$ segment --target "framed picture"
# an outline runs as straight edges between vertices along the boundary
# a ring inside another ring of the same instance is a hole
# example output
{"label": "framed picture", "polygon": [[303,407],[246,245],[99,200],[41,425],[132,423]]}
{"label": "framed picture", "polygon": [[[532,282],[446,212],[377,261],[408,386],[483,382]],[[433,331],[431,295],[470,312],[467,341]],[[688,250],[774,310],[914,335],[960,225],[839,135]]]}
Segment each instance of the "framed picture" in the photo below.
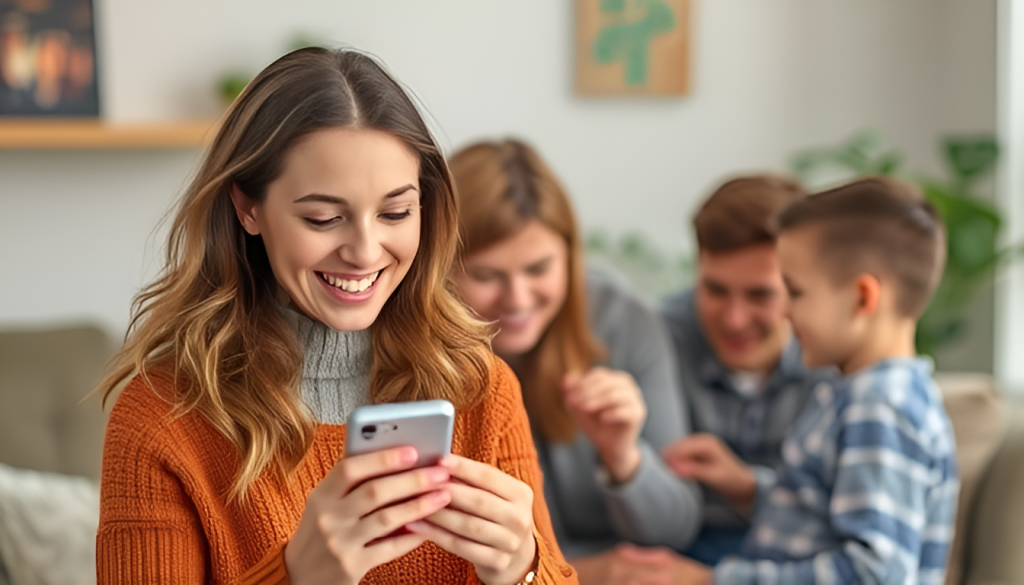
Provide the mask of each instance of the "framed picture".
{"label": "framed picture", "polygon": [[576,0],[576,90],[581,95],[686,95],[689,90],[689,36],[690,0]]}
{"label": "framed picture", "polygon": [[0,0],[0,117],[99,117],[99,104],[96,62],[94,16],[92,0]]}

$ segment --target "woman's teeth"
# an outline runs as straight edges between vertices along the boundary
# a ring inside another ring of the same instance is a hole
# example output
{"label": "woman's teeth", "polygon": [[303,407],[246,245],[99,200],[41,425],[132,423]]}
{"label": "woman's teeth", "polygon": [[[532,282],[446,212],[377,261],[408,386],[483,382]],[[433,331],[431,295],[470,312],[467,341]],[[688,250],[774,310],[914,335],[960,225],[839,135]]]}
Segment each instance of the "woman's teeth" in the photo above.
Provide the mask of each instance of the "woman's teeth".
{"label": "woman's teeth", "polygon": [[363,292],[373,284],[381,273],[379,271],[367,277],[359,280],[348,280],[331,276],[327,274],[321,273],[321,278],[329,284],[344,291],[354,293]]}

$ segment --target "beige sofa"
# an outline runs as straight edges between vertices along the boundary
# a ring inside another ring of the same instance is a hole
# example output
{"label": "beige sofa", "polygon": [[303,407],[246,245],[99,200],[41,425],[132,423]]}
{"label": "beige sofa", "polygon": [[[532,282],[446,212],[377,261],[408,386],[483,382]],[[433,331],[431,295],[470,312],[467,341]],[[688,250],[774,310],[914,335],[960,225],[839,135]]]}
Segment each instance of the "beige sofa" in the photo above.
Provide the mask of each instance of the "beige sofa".
{"label": "beige sofa", "polygon": [[[85,326],[53,329],[0,331],[0,463],[9,466],[98,479],[105,417],[96,398],[80,403],[98,381],[102,368],[112,351],[113,344],[98,327]],[[1024,465],[1024,402],[1004,396],[987,375],[946,374],[937,376],[957,436],[958,456],[962,483],[961,502],[947,585],[1024,585]]]}
{"label": "beige sofa", "polygon": [[989,376],[978,374],[940,374],[935,378],[943,392],[945,404],[956,434],[961,482],[961,491],[956,530],[946,583],[952,585],[1024,585],[1024,445],[1024,396],[1005,396],[995,385]]}
{"label": "beige sofa", "polygon": [[78,326],[38,329],[0,330],[0,462],[16,467],[84,476],[99,480],[103,434],[106,418],[96,398],[81,402],[99,380],[100,374],[114,347],[107,335],[97,327],[86,324]]}

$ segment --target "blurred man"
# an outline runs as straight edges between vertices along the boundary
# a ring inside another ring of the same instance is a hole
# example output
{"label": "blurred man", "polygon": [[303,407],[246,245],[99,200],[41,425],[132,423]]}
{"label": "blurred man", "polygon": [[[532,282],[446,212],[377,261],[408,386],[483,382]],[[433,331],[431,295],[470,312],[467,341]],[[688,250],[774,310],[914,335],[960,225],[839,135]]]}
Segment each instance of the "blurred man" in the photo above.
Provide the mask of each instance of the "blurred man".
{"label": "blurred man", "polygon": [[697,540],[685,554],[712,566],[725,555],[738,552],[749,525],[748,512],[731,506],[722,496],[706,487],[716,479],[707,475],[715,470],[716,443],[722,442],[752,469],[759,488],[774,484],[774,470],[781,457],[780,444],[803,408],[813,386],[832,372],[805,370],[799,346],[793,338],[787,316],[787,295],[776,254],[774,225],[778,214],[789,204],[807,195],[797,182],[782,177],[766,175],[731,179],[716,190],[700,208],[693,220],[699,252],[697,287],[667,300],[660,311],[669,329],[680,368],[682,389],[694,434],[667,446],[663,453],[670,467],[680,475],[703,483],[705,493],[704,526]]}

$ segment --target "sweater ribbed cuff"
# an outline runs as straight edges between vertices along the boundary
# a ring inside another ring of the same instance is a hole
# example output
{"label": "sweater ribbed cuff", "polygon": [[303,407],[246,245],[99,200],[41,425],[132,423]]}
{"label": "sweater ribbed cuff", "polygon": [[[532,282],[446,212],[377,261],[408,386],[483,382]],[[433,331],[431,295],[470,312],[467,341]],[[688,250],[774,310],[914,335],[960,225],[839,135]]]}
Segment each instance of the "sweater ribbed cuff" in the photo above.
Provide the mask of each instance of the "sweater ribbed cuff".
{"label": "sweater ribbed cuff", "polygon": [[285,562],[284,553],[287,542],[272,547],[268,552],[267,555],[245,573],[239,581],[240,585],[290,585],[290,580]]}

